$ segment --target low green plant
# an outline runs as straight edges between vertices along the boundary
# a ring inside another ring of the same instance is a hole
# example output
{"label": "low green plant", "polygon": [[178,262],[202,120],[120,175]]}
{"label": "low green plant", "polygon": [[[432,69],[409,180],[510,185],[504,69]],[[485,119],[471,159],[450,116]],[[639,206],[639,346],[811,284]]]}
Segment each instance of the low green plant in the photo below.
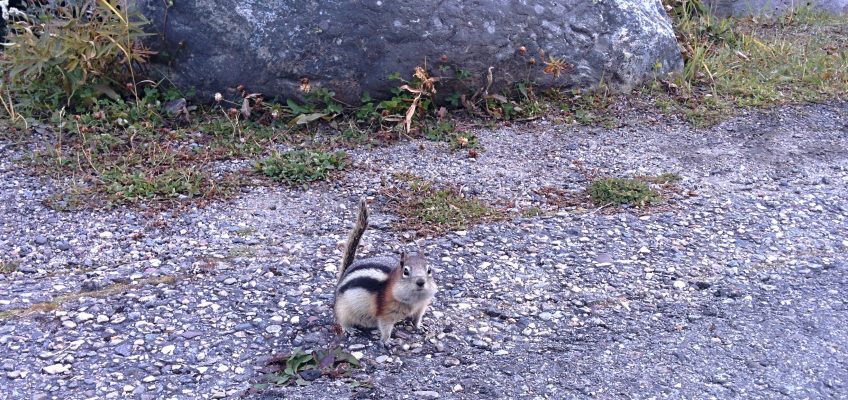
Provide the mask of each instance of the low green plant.
{"label": "low green plant", "polygon": [[544,215],[544,211],[541,208],[537,207],[531,207],[524,209],[521,211],[521,215],[526,218],[530,218]]}
{"label": "low green plant", "polygon": [[427,140],[440,142],[443,141],[450,141],[454,134],[456,129],[456,125],[454,121],[443,119],[432,121],[424,126],[424,135]]}
{"label": "low green plant", "polygon": [[106,190],[111,200],[118,203],[135,202],[140,200],[161,199],[172,199],[181,196],[193,197],[200,195],[202,190],[214,190],[214,184],[208,174],[194,167],[181,169],[167,168],[161,171],[149,170],[142,170],[130,171],[123,167],[117,167],[111,170],[103,171],[101,176]]}
{"label": "low green plant", "polygon": [[454,151],[464,149],[483,149],[476,135],[470,133],[464,132],[459,132],[451,136],[450,141],[450,148]]}
{"label": "low green plant", "polygon": [[116,100],[121,97],[120,92],[128,89],[137,98],[134,66],[145,63],[151,53],[140,45],[140,39],[147,34],[142,31],[147,22],[141,15],[130,16],[126,3],[118,0],[99,0],[78,2],[48,2],[41,5],[38,14],[13,23],[10,27],[9,42],[0,59],[5,91],[3,98],[11,97],[18,113],[36,116],[47,116],[63,107],[91,105],[104,95]]}
{"label": "low green plant", "polygon": [[347,167],[347,155],[344,151],[328,152],[308,150],[296,150],[280,153],[276,153],[256,163],[255,170],[271,178],[292,185],[301,185],[306,183],[328,179],[333,173],[343,170]]}
{"label": "low green plant", "polygon": [[582,125],[592,126],[593,125],[600,125],[606,128],[611,129],[620,125],[620,121],[612,107],[615,103],[616,98],[606,84],[602,83],[596,88],[588,90],[573,89],[569,94],[560,94],[560,108],[564,116]]}
{"label": "low green plant", "polygon": [[312,351],[307,351],[300,347],[294,349],[289,353],[283,353],[272,356],[262,370],[264,374],[259,383],[255,384],[251,390],[255,391],[261,391],[272,385],[282,386],[286,385],[309,386],[317,377],[325,376],[335,379],[350,377],[352,370],[362,368],[359,360],[350,353],[338,346],[333,346],[327,349]]}
{"label": "low green plant", "polygon": [[848,91],[848,52],[844,39],[848,34],[848,17],[813,12],[804,7],[779,17],[761,17],[754,19],[723,19],[712,16],[701,0],[663,0],[672,18],[685,61],[683,73],[677,77],[658,77],[659,84],[652,85],[651,90],[665,112],[679,112],[693,125],[700,127],[711,125],[731,115],[740,107],[766,107],[788,103],[813,102],[828,99],[843,99]]}
{"label": "low green plant", "polygon": [[20,261],[0,261],[0,274],[9,274],[17,271],[20,265]]}
{"label": "low green plant", "polygon": [[683,178],[679,174],[675,173],[664,173],[654,176],[648,176],[640,179],[651,183],[663,185],[668,184],[679,182]]}
{"label": "low green plant", "polygon": [[328,121],[340,115],[344,112],[344,106],[334,98],[336,93],[325,88],[317,88],[309,90],[308,97],[308,103],[300,104],[291,99],[287,99],[287,105],[294,117],[289,125],[304,125],[317,120],[322,119]]}
{"label": "low green plant", "polygon": [[457,187],[450,185],[439,185],[422,179],[410,174],[395,174],[395,178],[405,184],[400,186],[386,189],[385,192],[390,199],[386,209],[402,217],[395,225],[401,229],[418,231],[419,234],[435,234],[455,230],[466,229],[483,221],[494,220],[504,217],[503,213],[480,200],[476,198],[463,195]]}
{"label": "low green plant", "polygon": [[591,200],[598,206],[606,206],[611,205],[615,206],[626,205],[643,206],[659,202],[661,199],[660,194],[651,188],[645,183],[635,179],[613,178],[605,178],[592,181],[588,190]]}

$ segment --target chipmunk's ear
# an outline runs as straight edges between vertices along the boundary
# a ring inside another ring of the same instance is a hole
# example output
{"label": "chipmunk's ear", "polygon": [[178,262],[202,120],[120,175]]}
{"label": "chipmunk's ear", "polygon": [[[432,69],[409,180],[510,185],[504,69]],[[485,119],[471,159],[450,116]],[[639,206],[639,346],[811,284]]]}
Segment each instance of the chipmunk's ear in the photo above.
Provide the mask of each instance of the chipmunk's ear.
{"label": "chipmunk's ear", "polygon": [[426,258],[425,242],[425,240],[423,239],[418,239],[414,241],[415,249],[415,254],[420,256],[424,258]]}
{"label": "chipmunk's ear", "polygon": [[400,266],[402,267],[405,265],[406,261],[406,253],[403,249],[400,254]]}

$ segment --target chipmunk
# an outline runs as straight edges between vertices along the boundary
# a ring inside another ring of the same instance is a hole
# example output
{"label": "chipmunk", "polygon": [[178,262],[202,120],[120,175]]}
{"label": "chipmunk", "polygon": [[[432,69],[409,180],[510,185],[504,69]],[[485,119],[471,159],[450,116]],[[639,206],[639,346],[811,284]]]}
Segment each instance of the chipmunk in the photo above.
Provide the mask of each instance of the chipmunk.
{"label": "chipmunk", "polygon": [[383,345],[388,345],[395,323],[412,316],[416,330],[420,328],[422,319],[437,290],[432,270],[423,255],[401,252],[399,259],[392,257],[373,257],[354,261],[356,251],[360,240],[368,224],[368,211],[366,201],[362,198],[359,204],[358,216],[346,243],[340,268],[335,294],[334,312],[336,320],[347,333],[354,327],[369,328],[379,328]]}

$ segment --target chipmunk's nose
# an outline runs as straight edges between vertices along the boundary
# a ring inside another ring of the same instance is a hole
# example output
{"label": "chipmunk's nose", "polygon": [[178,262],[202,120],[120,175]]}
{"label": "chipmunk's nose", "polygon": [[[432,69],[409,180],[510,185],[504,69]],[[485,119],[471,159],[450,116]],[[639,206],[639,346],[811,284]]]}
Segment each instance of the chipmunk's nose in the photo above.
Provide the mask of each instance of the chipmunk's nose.
{"label": "chipmunk's nose", "polygon": [[419,287],[423,287],[425,283],[425,280],[423,278],[419,278],[416,282],[417,286]]}

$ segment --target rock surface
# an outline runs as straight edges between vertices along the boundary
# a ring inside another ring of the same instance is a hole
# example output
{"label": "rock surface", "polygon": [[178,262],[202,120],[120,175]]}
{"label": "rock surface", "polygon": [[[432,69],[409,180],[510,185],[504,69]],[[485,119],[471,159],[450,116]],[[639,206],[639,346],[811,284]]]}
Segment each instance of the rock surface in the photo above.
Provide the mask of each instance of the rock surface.
{"label": "rock surface", "polygon": [[[451,0],[437,2],[417,0],[403,2],[371,0],[360,2],[343,1],[223,0],[176,1],[165,9],[167,3],[159,0],[136,0],[136,6],[153,22],[151,30],[161,33],[153,39],[153,48],[161,52],[160,63],[168,66],[175,82],[196,88],[206,96],[243,83],[249,90],[271,96],[300,97],[301,78],[308,78],[313,88],[322,87],[335,91],[340,100],[357,103],[365,90],[377,98],[400,84],[387,78],[396,72],[409,79],[415,67],[426,64],[432,75],[444,76],[442,93],[473,92],[485,84],[488,67],[493,66],[494,89],[532,79],[542,86],[591,86],[603,81],[614,88],[627,89],[659,72],[682,69],[682,61],[669,19],[658,0],[562,1],[541,1],[523,2],[499,0],[469,1]],[[542,73],[543,61],[552,55],[574,65],[558,78]],[[471,73],[467,79],[455,79],[460,70]]]}
{"label": "rock surface", "polygon": [[848,13],[848,0],[807,0],[803,1],[793,0],[705,0],[705,2],[715,15],[722,17],[735,16],[758,15],[780,15],[806,7],[816,11],[821,11],[833,14],[844,14]]}

